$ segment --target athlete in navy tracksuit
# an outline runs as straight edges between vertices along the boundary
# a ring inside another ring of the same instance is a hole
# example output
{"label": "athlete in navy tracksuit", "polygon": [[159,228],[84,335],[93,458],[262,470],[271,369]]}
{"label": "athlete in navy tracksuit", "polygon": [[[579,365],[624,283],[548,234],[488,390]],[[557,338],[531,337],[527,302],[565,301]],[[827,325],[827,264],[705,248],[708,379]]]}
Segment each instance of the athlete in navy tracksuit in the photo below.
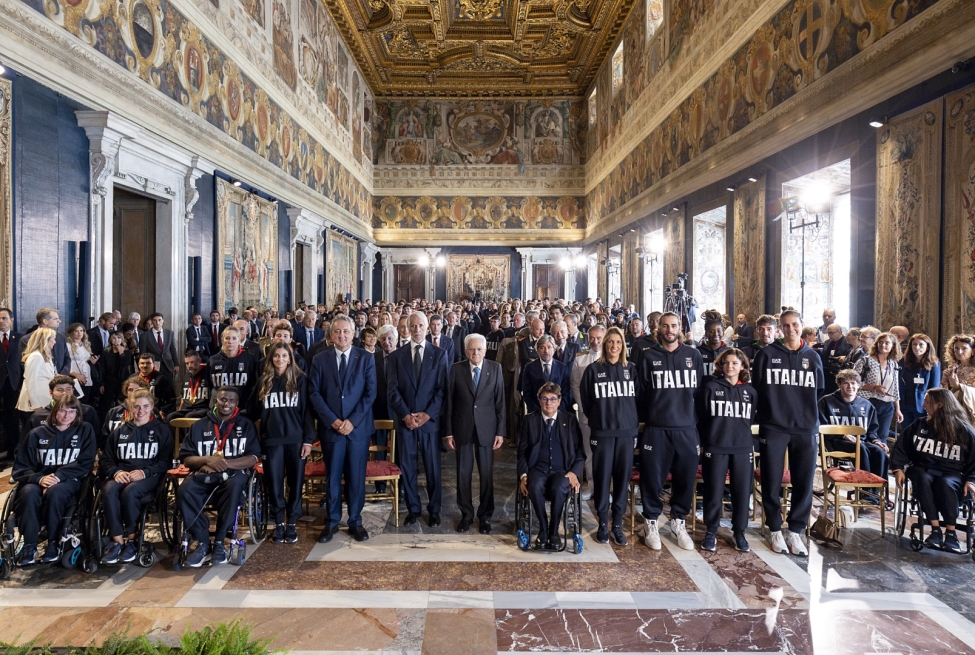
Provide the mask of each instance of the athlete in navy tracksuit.
{"label": "athlete in navy tracksuit", "polygon": [[[824,395],[819,401],[819,416],[821,424],[836,425],[855,425],[863,428],[866,432],[860,440],[860,468],[886,479],[887,475],[888,449],[886,442],[878,437],[879,424],[875,407],[870,401],[857,395],[860,385],[860,375],[849,369],[843,369],[836,377],[837,391]],[[841,436],[826,436],[826,449],[832,451],[853,452],[856,448],[855,441],[848,440]]]}
{"label": "athlete in navy tracksuit", "polygon": [[593,454],[593,493],[598,519],[597,541],[604,544],[610,539],[607,521],[609,513],[610,482],[612,482],[612,536],[618,544],[625,545],[627,541],[622,529],[633,462],[633,446],[639,430],[639,420],[637,408],[638,384],[635,366],[626,361],[623,333],[619,328],[609,328],[602,343],[602,356],[586,368],[579,388],[581,405],[591,431],[590,441]]}
{"label": "athlete in navy tracksuit", "polygon": [[722,339],[723,331],[723,323],[719,320],[708,320],[705,325],[705,339],[699,344],[698,349],[701,354],[704,363],[705,371],[705,378],[702,382],[702,387],[710,378],[714,376],[714,363],[718,355],[729,348]]}
{"label": "athlete in navy tracksuit", "polygon": [[684,522],[686,514],[693,509],[694,487],[700,450],[695,399],[704,376],[703,359],[698,351],[680,342],[680,318],[669,312],[661,316],[658,331],[660,344],[644,352],[641,358],[638,373],[641,388],[640,417],[646,425],[640,440],[640,480],[643,514],[647,522],[645,544],[655,550],[661,548],[657,528],[657,520],[664,508],[659,494],[671,473],[671,530],[682,548],[693,549],[693,542],[686,533]]}
{"label": "athlete in navy tracksuit", "polygon": [[[771,532],[770,545],[774,551],[805,555],[807,551],[798,535],[805,531],[812,505],[813,482],[818,452],[818,397],[825,386],[821,358],[803,342],[800,336],[802,324],[797,312],[788,310],[779,317],[784,338],[758,351],[752,367],[752,380],[758,395],[756,421],[759,425],[759,444],[763,510],[765,523]],[[788,547],[781,531],[781,488],[785,454],[788,450],[792,487],[792,502],[788,517],[790,533]]]}
{"label": "athlete in navy tracksuit", "polygon": [[699,396],[698,413],[703,455],[702,471],[704,482],[704,522],[707,531],[701,548],[714,551],[721,516],[726,475],[729,479],[732,505],[732,526],[737,550],[750,550],[743,534],[748,522],[749,506],[753,480],[753,445],[751,427],[756,392],[748,382],[749,378],[747,359],[739,349],[725,349],[715,363],[715,376],[705,384]]}

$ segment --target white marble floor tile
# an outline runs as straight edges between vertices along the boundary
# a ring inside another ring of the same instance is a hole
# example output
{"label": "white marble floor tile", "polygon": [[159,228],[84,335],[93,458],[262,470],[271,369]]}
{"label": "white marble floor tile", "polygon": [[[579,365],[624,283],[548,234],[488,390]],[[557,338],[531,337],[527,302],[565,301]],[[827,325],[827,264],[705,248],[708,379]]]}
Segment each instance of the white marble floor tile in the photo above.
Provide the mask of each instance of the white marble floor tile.
{"label": "white marble floor tile", "polygon": [[97,589],[100,591],[115,591],[120,592],[145,575],[151,569],[142,567],[134,563],[124,564],[108,579],[103,582]]}
{"label": "white marble floor tile", "polygon": [[704,609],[699,592],[631,592],[636,609],[666,609],[670,610],[683,609]]}
{"label": "white marble floor tile", "polygon": [[230,608],[240,608],[247,595],[252,592],[245,590],[227,590],[191,589],[174,605],[178,608],[211,607]]}
{"label": "white marble floor tile", "polygon": [[[247,595],[240,602],[240,608],[385,608],[424,609],[428,606],[429,592],[423,591],[381,591],[339,590],[252,590],[241,592]],[[219,594],[238,593],[237,591],[220,590],[216,592],[202,592],[213,597]]]}
{"label": "white marble floor tile", "polygon": [[[812,590],[810,575],[791,559],[794,556],[776,553],[771,551],[766,540],[761,535],[747,531],[746,539],[751,547],[751,551],[770,567],[777,574],[808,601]],[[822,588],[818,587],[817,592],[822,594]]]}
{"label": "white marble floor tile", "polygon": [[[198,582],[194,585],[193,589],[221,590],[242,567],[228,563],[216,566],[211,566]],[[263,543],[255,545],[248,541],[246,548],[246,555],[248,559],[253,555]]]}
{"label": "white marble floor tile", "polygon": [[947,606],[943,608],[922,610],[929,617],[942,627],[965,643],[970,645],[975,644],[975,625],[958,612]]}
{"label": "white marble floor tile", "polygon": [[869,592],[859,593],[825,593],[820,596],[819,603],[819,608],[829,611],[842,610],[865,610],[882,611],[909,610],[919,611],[948,609],[948,605],[926,593]]}
{"label": "white marble floor tile", "polygon": [[553,609],[558,607],[558,601],[555,592],[493,592],[494,607],[498,609]]}
{"label": "white marble floor tile", "polygon": [[698,596],[703,607],[717,609],[744,609],[745,605],[734,592],[700,554],[697,550],[685,550],[676,545],[670,537],[664,537],[661,541],[700,590]]}
{"label": "white marble floor tile", "polygon": [[494,593],[489,591],[479,592],[457,591],[429,591],[428,608],[479,608],[494,609]]}
{"label": "white marble floor tile", "polygon": [[97,589],[54,589],[6,588],[0,589],[0,606],[53,607],[105,607],[115,600],[124,590],[124,585],[105,590]]}
{"label": "white marble floor tile", "polygon": [[560,609],[637,609],[632,595],[628,592],[556,592],[556,600]]}

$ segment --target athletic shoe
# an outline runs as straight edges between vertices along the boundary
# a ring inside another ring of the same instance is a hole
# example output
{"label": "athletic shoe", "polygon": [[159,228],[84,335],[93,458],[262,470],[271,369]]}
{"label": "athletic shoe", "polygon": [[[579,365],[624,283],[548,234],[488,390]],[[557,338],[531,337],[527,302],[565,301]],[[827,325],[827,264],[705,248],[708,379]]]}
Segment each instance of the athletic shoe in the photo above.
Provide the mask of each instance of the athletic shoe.
{"label": "athletic shoe", "polygon": [[745,537],[744,531],[735,531],[734,536],[735,546],[736,550],[743,552],[749,552],[750,548],[749,544]]}
{"label": "athletic shoe", "polygon": [[626,537],[620,525],[614,525],[611,532],[613,539],[617,545],[622,546],[626,546],[628,542]]}
{"label": "athletic shoe", "polygon": [[287,524],[284,537],[284,541],[289,544],[297,543],[298,537],[295,524]]}
{"label": "athletic shoe", "polygon": [[211,556],[211,564],[224,564],[228,562],[228,556],[222,540],[219,540],[214,543]]}
{"label": "athletic shoe", "polygon": [[276,524],[273,532],[271,538],[272,543],[279,544],[284,542],[284,524]]}
{"label": "athletic shoe", "polygon": [[120,554],[124,544],[113,541],[104,549],[101,561],[102,564],[111,565],[118,563]]}
{"label": "athletic shoe", "polygon": [[662,547],[656,520],[646,520],[643,542],[649,549],[656,550],[661,550]]}
{"label": "athletic shoe", "polygon": [[606,523],[600,523],[597,532],[596,539],[598,543],[604,544],[609,542],[609,534],[608,527]]}
{"label": "athletic shoe", "polygon": [[46,564],[54,563],[58,561],[60,557],[60,548],[58,543],[56,542],[49,541],[45,549],[44,554],[41,559],[41,563]]}
{"label": "athletic shoe", "polygon": [[693,541],[686,531],[686,525],[684,520],[678,519],[671,519],[669,526],[672,533],[676,540],[679,547],[686,550],[694,550],[694,545]]}
{"label": "athletic shoe", "polygon": [[924,545],[929,548],[937,550],[943,550],[943,540],[941,528],[940,527],[932,527],[931,532],[928,538],[924,540]]}
{"label": "athletic shoe", "polygon": [[776,553],[786,554],[790,551],[787,546],[781,530],[771,532],[769,539],[769,545],[771,550]]}
{"label": "athletic shoe", "polygon": [[119,556],[119,561],[126,563],[134,561],[138,555],[138,547],[135,541],[129,540],[124,545]]}
{"label": "athletic shoe", "polygon": [[592,496],[592,489],[591,485],[587,483],[581,490],[581,500],[586,501],[590,500]]}
{"label": "athletic shoe", "polygon": [[946,530],[944,536],[944,550],[961,555],[964,551],[960,545],[955,530]]}
{"label": "athletic shoe", "polygon": [[713,552],[717,550],[716,545],[716,541],[717,535],[713,532],[707,532],[701,544],[701,549],[704,550]]}
{"label": "athletic shoe", "polygon": [[208,541],[202,541],[204,542],[199,542],[197,548],[191,553],[189,555],[184,563],[185,566],[192,568],[199,568],[205,563],[211,560],[210,545]]}
{"label": "athletic shoe", "polygon": [[789,549],[793,555],[800,556],[808,556],[808,552],[806,547],[803,543],[800,534],[790,531],[786,539]]}
{"label": "athletic shoe", "polygon": [[37,553],[37,544],[25,544],[22,548],[20,553],[18,562],[20,566],[26,566],[35,564]]}

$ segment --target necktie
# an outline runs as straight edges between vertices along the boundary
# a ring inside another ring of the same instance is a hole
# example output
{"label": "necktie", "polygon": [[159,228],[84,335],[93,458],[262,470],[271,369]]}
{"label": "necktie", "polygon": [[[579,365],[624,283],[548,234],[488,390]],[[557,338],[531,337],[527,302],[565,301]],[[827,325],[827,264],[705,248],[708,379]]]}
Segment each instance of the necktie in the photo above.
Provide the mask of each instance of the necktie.
{"label": "necktie", "polygon": [[433,338],[433,344],[435,347],[439,347],[439,337],[435,336]]}
{"label": "necktie", "polygon": [[339,369],[339,377],[340,381],[344,383],[347,369],[347,353],[341,353],[341,359]]}
{"label": "necktie", "polygon": [[[104,330],[100,330],[102,338],[103,345],[103,349],[108,347],[108,332]],[[6,340],[6,335],[4,337]]]}
{"label": "necktie", "polygon": [[546,420],[546,429],[547,435],[551,436],[553,428],[554,422],[554,418],[550,418]]}
{"label": "necktie", "polygon": [[418,383],[419,380],[422,361],[421,357],[422,346],[418,345],[415,348],[414,358],[413,363],[415,378]]}
{"label": "necktie", "polygon": [[4,331],[2,342],[2,347],[5,355],[9,355],[9,343],[8,334]]}
{"label": "necktie", "polygon": [[312,343],[312,331],[306,328],[306,348],[309,352],[310,351]]}
{"label": "necktie", "polygon": [[543,368],[544,368],[544,380],[547,382],[551,381],[550,380],[550,364],[545,364]]}
{"label": "necktie", "polygon": [[475,391],[477,388],[479,383],[480,373],[480,367],[475,367],[473,371],[473,384]]}
{"label": "necktie", "polygon": [[557,352],[557,357],[558,361],[563,361],[563,349],[564,348],[560,347]]}
{"label": "necktie", "polygon": [[219,343],[219,327],[215,324],[212,329],[213,329],[213,341],[214,347],[217,347]]}
{"label": "necktie", "polygon": [[160,352],[161,354],[164,348],[163,344],[162,333],[157,331],[157,341]]}

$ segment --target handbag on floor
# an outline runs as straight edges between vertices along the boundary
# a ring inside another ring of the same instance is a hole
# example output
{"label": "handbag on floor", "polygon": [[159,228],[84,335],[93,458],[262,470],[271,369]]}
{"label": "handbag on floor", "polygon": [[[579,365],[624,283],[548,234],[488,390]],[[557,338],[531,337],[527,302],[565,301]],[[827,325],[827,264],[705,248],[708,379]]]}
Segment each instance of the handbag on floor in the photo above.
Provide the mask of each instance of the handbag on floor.
{"label": "handbag on floor", "polygon": [[825,547],[833,549],[842,549],[842,544],[838,539],[839,533],[835,523],[824,515],[820,515],[815,522],[809,532],[810,537]]}

